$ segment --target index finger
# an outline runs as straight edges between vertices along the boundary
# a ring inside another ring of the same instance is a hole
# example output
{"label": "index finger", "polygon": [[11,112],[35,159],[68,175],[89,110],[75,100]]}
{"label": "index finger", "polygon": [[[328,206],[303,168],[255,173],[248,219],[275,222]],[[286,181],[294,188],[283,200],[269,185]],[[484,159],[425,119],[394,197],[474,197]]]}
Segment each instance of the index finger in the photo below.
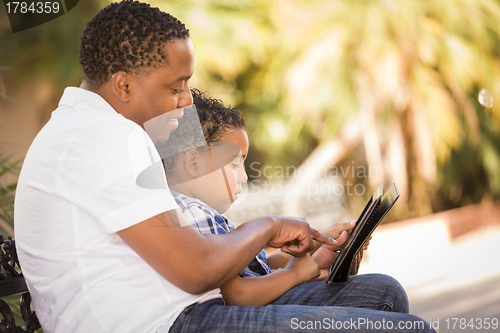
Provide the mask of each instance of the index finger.
{"label": "index finger", "polygon": [[326,236],[320,232],[313,228],[310,228],[311,237],[315,240],[323,244],[329,245],[331,246],[335,246],[337,245],[337,241],[336,241],[330,237]]}

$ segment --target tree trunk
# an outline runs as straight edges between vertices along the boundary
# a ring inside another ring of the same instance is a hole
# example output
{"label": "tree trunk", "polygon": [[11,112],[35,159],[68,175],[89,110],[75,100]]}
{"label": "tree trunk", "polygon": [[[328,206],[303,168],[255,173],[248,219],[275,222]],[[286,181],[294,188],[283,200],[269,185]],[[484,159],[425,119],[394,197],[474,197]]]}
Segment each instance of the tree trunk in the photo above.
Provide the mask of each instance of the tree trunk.
{"label": "tree trunk", "polygon": [[301,170],[301,172],[291,177],[288,182],[295,191],[286,192],[282,208],[282,214],[289,216],[302,216],[302,212],[300,196],[301,190],[307,186],[309,182],[317,178],[321,171],[326,169],[338,163],[350,153],[355,148],[359,145],[362,139],[362,129],[360,115],[356,116],[342,128],[338,135],[328,139],[315,148],[312,152],[297,170]]}

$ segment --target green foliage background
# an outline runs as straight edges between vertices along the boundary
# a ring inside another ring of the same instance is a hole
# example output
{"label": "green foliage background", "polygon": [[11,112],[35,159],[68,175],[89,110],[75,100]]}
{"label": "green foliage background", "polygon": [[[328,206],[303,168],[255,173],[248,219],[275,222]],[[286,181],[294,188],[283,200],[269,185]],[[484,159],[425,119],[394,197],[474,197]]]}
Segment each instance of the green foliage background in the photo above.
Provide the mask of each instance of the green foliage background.
{"label": "green foliage background", "polygon": [[[312,156],[323,155],[328,162],[323,166],[343,165],[378,166],[385,184],[395,181],[405,192],[397,214],[400,219],[480,202],[498,200],[500,189],[500,0],[275,0],[152,0],[148,2],[177,17],[189,27],[196,50],[195,75],[190,84],[242,110],[248,125],[251,147],[248,164],[257,161],[262,166],[297,166]],[[82,0],[71,12],[49,23],[15,34],[11,31],[4,9],[0,7],[0,111],[15,107],[14,96],[28,84],[47,88],[51,97],[39,116],[43,125],[55,108],[64,87],[80,85],[81,71],[77,56],[79,39],[86,22],[101,8],[108,4],[110,0]],[[12,234],[14,193],[22,158],[12,156],[11,140],[0,143],[0,233]],[[334,139],[342,143],[351,125],[362,127],[345,153],[335,159],[325,146]],[[478,93],[483,87],[491,91],[494,101],[492,109],[478,104]],[[370,188],[369,194],[374,186],[369,179],[357,179]],[[256,176],[249,172],[250,181]]]}
{"label": "green foliage background", "polygon": [[[385,183],[391,182],[396,174],[404,175],[397,180],[405,192],[405,203],[399,211],[399,218],[420,215],[473,203],[498,199],[500,195],[500,64],[498,56],[500,43],[500,6],[498,0],[373,0],[303,0],[150,0],[151,4],[176,16],[189,27],[196,50],[195,75],[190,84],[242,110],[247,121],[252,145],[248,163],[258,161],[262,167],[299,165],[314,151],[320,151],[323,144],[339,136],[346,125],[359,119],[359,125],[376,132],[376,142],[371,142],[361,130],[359,141],[334,164],[352,163],[369,166],[378,161]],[[1,108],[9,108],[13,102],[5,98],[32,80],[51,87],[53,102],[45,108],[42,118],[46,120],[55,107],[64,86],[80,84],[81,72],[77,57],[79,37],[87,21],[110,0],[85,0],[66,15],[39,27],[12,34],[4,12],[0,10],[0,65],[10,69],[0,72]],[[491,92],[495,102],[491,109],[478,104],[477,94],[485,87]],[[396,166],[386,162],[399,155],[402,161]],[[358,179],[370,188],[369,179]]]}

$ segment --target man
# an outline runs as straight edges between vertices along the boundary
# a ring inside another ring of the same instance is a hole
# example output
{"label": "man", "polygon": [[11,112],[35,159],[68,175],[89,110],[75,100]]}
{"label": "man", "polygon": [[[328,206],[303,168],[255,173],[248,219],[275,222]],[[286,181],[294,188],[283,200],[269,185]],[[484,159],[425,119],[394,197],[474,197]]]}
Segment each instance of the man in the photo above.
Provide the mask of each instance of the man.
{"label": "man", "polygon": [[[80,59],[84,76],[81,88],[67,88],[56,111],[30,147],[20,176],[15,205],[16,234],[19,256],[37,314],[45,332],[155,332],[200,331],[253,332],[262,330],[277,331],[287,330],[309,318],[365,318],[397,321],[411,318],[405,314],[350,308],[317,307],[319,305],[360,306],[380,310],[408,312],[406,296],[400,285],[387,276],[359,276],[350,283],[335,287],[321,282],[301,285],[291,290],[267,307],[224,307],[218,287],[235,276],[250,262],[266,243],[292,255],[302,255],[313,247],[312,238],[338,249],[340,244],[309,227],[305,220],[289,218],[260,218],[244,224],[233,232],[223,235],[201,235],[193,227],[183,227],[184,221],[169,191],[164,175],[155,173],[148,174],[159,187],[149,188],[139,181],[146,170],[160,162],[160,158],[143,127],[153,119],[167,117],[169,126],[165,133],[174,129],[184,107],[192,103],[188,82],[193,73],[194,52],[188,31],[177,19],[148,5],[127,0],[105,7],[87,25],[81,38]],[[300,307],[285,304],[310,305]]]}

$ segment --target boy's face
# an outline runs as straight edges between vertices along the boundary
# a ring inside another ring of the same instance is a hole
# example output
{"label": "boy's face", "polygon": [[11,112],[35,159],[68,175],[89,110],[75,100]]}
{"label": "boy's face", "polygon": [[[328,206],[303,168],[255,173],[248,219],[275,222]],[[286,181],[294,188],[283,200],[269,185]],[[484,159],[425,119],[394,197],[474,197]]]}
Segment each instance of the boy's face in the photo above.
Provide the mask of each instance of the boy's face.
{"label": "boy's face", "polygon": [[223,140],[225,142],[229,142],[234,143],[238,145],[240,149],[240,154],[232,161],[224,167],[224,170],[227,178],[231,193],[227,193],[232,197],[231,203],[237,199],[242,190],[241,184],[246,182],[248,178],[244,166],[244,162],[248,154],[249,146],[249,142],[247,134],[245,130],[240,128],[234,130],[226,136]]}
{"label": "boy's face", "polygon": [[[241,184],[247,181],[248,178],[244,166],[244,162],[247,156],[249,148],[249,141],[245,129],[230,129],[222,138],[221,142],[238,145],[240,151],[238,155],[229,163],[217,170],[194,180],[199,185],[192,188],[192,194],[197,198],[209,205],[220,213],[227,211],[238,197],[242,190]],[[202,159],[200,167],[205,168],[211,168],[212,163],[208,152],[207,151]],[[218,155],[215,147],[211,158],[216,159]],[[217,164],[216,160],[213,164]]]}

